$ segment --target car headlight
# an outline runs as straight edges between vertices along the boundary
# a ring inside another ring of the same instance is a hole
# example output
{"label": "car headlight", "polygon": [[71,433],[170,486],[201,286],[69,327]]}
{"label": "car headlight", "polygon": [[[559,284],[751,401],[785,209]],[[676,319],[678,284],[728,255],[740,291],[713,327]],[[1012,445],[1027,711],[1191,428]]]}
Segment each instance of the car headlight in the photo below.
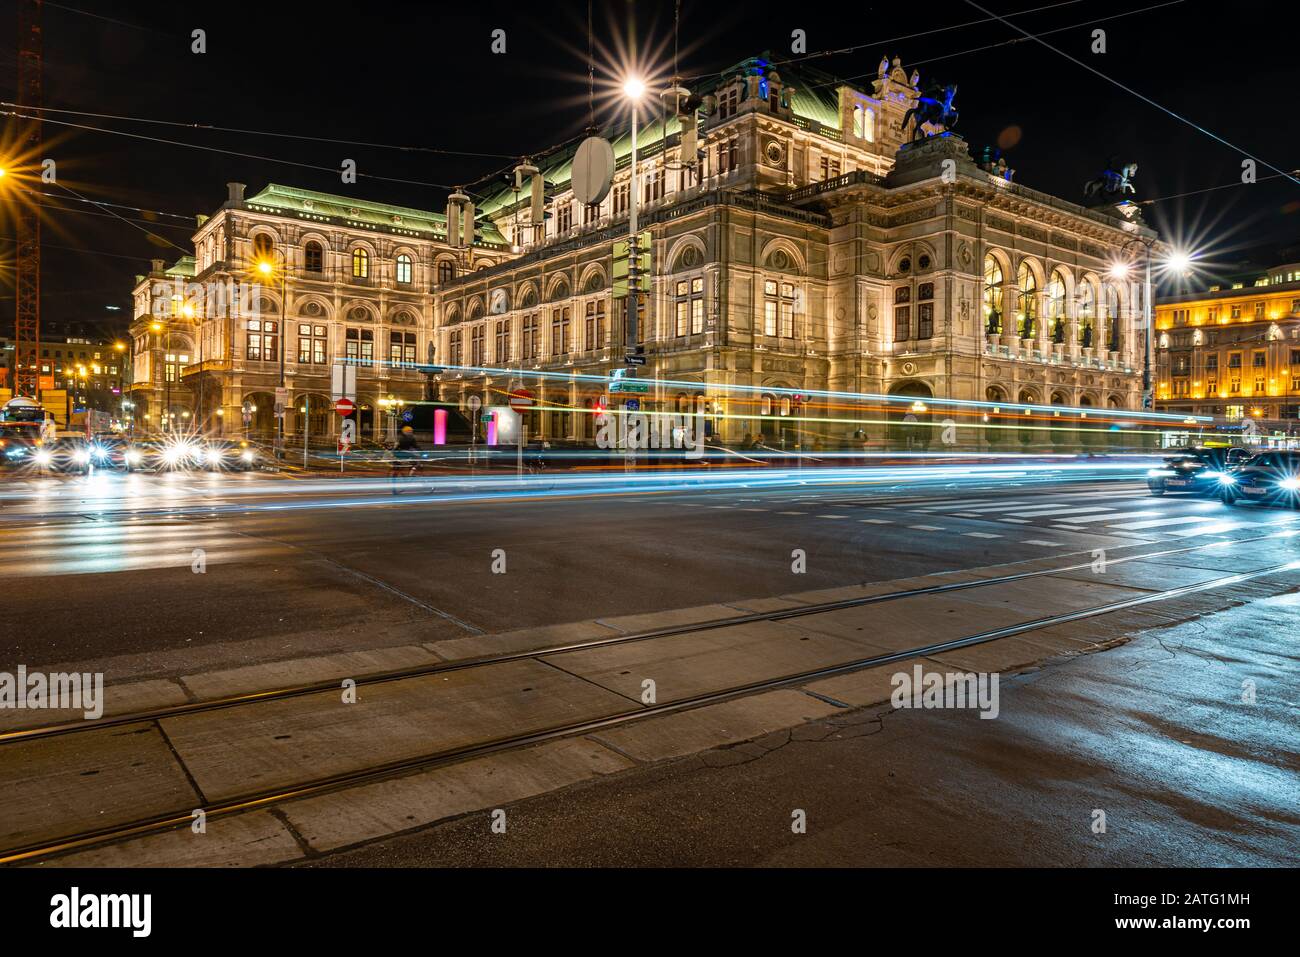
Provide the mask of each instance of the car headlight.
{"label": "car headlight", "polygon": [[1300,491],[1300,477],[1296,476],[1289,476],[1279,481],[1279,487],[1284,490],[1290,492]]}
{"label": "car headlight", "polygon": [[169,445],[163,451],[163,462],[171,467],[181,462],[185,454],[185,449],[178,445]]}
{"label": "car headlight", "polygon": [[1218,476],[1219,485],[1234,485],[1237,481],[1236,477],[1227,473],[1223,473]]}
{"label": "car headlight", "polygon": [[1169,470],[1157,468],[1153,468],[1147,471],[1147,477],[1167,477],[1172,474]]}
{"label": "car headlight", "polygon": [[97,460],[105,460],[109,458],[108,450],[104,447],[99,445],[93,446],[92,453],[93,457]]}
{"label": "car headlight", "polygon": [[1208,470],[1203,473],[1204,478],[1212,480],[1220,480],[1227,474],[1217,470]]}
{"label": "car headlight", "polygon": [[126,451],[124,458],[127,463],[133,465],[139,464],[142,460],[142,456],[140,452],[135,450]]}
{"label": "car headlight", "polygon": [[221,450],[217,449],[209,449],[206,453],[206,459],[209,465],[220,465],[223,459],[223,454]]}
{"label": "car headlight", "polygon": [[74,461],[78,464],[88,464],[91,459],[91,452],[87,449],[79,449],[74,454]]}
{"label": "car headlight", "polygon": [[38,465],[45,466],[52,463],[52,455],[48,450],[40,449],[34,455],[34,460]]}
{"label": "car headlight", "polygon": [[250,462],[254,461],[254,452],[251,450],[244,450],[241,454],[241,459],[246,462]]}

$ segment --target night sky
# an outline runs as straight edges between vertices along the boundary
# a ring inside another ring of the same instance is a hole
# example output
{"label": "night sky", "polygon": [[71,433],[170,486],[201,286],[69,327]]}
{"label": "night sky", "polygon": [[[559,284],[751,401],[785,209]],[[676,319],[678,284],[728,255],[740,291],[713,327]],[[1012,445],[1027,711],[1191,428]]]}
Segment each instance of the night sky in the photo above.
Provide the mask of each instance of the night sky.
{"label": "night sky", "polygon": [[[191,144],[182,146],[46,123],[44,155],[57,159],[59,180],[86,198],[123,205],[121,222],[47,184],[44,210],[43,318],[94,323],[107,333],[126,330],[133,279],[155,255],[173,261],[183,251],[141,231],[147,229],[186,249],[191,223],[165,214],[211,213],[224,199],[227,180],[247,182],[250,194],[272,181],[439,211],[447,191],[439,185],[470,183],[582,132],[588,123],[586,2],[475,3],[218,3],[46,1],[44,106],[81,113],[46,113],[49,119]],[[826,4],[681,0],[680,74],[700,77],[767,50],[778,61],[790,56],[791,30],[806,30],[809,53],[863,44],[862,48],[804,62],[842,78],[873,74],[882,54],[897,55],[923,78],[959,83],[960,132],[977,156],[985,144],[1002,144],[1019,183],[1073,200],[1111,154],[1139,163],[1138,200],[1221,186],[1228,188],[1153,204],[1145,214],[1168,238],[1203,250],[1204,261],[1225,267],[1248,256],[1268,264],[1300,239],[1300,186],[1267,169],[1300,167],[1300,132],[1292,117],[1296,39],[1287,4],[1187,0],[1111,20],[1101,19],[1157,5],[1162,0],[977,0],[1004,17],[1038,6],[1052,8],[1009,17],[1019,24],[1044,40],[1259,159],[1258,184],[1239,186],[1243,155],[1044,47],[994,20],[969,3]],[[608,85],[627,59],[629,13],[635,9],[637,47],[666,76],[672,74],[674,2],[596,0],[594,7],[598,123],[615,116]],[[0,190],[0,331],[12,328],[13,193]],[[0,99],[15,100],[17,7],[0,1]],[[155,120],[410,147],[400,150],[138,122]],[[354,186],[343,186],[336,170],[344,158],[354,158],[362,175]],[[506,30],[507,54],[490,53],[491,31]],[[191,30],[206,30],[207,53],[191,53]],[[1091,53],[1092,30],[1106,29],[1107,53]],[[13,120],[5,117],[0,153],[13,142]],[[486,154],[456,157],[430,149]]]}

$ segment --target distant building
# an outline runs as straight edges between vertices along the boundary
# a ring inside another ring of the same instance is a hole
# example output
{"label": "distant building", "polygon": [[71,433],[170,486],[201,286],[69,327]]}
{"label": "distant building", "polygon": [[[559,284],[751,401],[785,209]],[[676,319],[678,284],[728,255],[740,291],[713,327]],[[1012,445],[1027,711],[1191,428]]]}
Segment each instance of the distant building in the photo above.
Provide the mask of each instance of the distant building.
{"label": "distant building", "polygon": [[1239,422],[1246,418],[1272,424],[1270,431],[1300,432],[1300,318],[1300,263],[1292,263],[1237,276],[1204,290],[1163,297],[1156,302],[1156,332],[1157,406],[1162,411],[1212,415]]}

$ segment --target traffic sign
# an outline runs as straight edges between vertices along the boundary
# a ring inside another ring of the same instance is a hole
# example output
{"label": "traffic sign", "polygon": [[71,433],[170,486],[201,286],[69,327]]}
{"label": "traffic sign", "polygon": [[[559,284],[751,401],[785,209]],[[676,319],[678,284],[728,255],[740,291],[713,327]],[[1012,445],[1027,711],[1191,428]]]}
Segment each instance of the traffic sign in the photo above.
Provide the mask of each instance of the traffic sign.
{"label": "traffic sign", "polygon": [[509,406],[516,411],[523,411],[532,407],[534,403],[534,394],[528,389],[521,388],[513,391],[509,397]]}
{"label": "traffic sign", "polygon": [[338,443],[340,452],[346,452],[351,445],[355,444],[356,434],[356,420],[346,419],[342,423]]}
{"label": "traffic sign", "polygon": [[628,365],[645,365],[647,362],[647,357],[644,355],[627,354],[624,361]]}
{"label": "traffic sign", "polygon": [[275,411],[277,415],[282,415],[289,402],[289,390],[284,387],[277,387],[275,391]]}
{"label": "traffic sign", "polygon": [[339,398],[335,403],[335,411],[341,416],[345,418],[351,415],[355,410],[355,404],[350,398]]}
{"label": "traffic sign", "polygon": [[643,394],[647,394],[649,390],[649,383],[626,379],[612,380],[609,384],[610,392]]}
{"label": "traffic sign", "polygon": [[627,411],[639,411],[640,407],[640,402],[636,399],[630,399],[625,402],[625,407]]}
{"label": "traffic sign", "polygon": [[470,395],[467,400],[467,404],[470,409],[476,411],[481,407],[482,401],[478,395]]}

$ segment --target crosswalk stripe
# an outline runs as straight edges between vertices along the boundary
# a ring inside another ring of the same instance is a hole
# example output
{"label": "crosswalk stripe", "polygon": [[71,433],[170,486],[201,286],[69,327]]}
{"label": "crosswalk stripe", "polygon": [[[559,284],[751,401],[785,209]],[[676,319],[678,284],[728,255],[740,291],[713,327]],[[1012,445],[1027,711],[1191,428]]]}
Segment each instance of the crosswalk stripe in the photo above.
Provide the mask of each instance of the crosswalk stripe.
{"label": "crosswalk stripe", "polygon": [[1120,512],[1110,511],[1106,514],[1094,515],[1085,515],[1069,518],[1070,523],[1080,525],[1090,523],[1109,521],[1115,521],[1116,519],[1145,518],[1165,514],[1159,510],[1146,510],[1133,512]]}
{"label": "crosswalk stripe", "polygon": [[943,531],[941,527],[925,525],[909,525],[908,527],[915,530],[934,531]]}
{"label": "crosswalk stripe", "polygon": [[823,514],[815,516],[821,519],[843,519],[850,516],[839,514]]}
{"label": "crosswalk stripe", "polygon": [[889,520],[871,518],[859,520],[863,523],[880,525],[891,524],[893,523]]}
{"label": "crosswalk stripe", "polygon": [[965,502],[952,502],[941,505],[918,506],[910,509],[914,511],[937,512],[955,510],[973,512],[983,512],[998,511],[1006,508],[1025,505],[1032,505],[1032,501],[1022,500],[1005,501],[994,504],[983,504],[976,502],[971,503]]}
{"label": "crosswalk stripe", "polygon": [[967,532],[963,534],[967,537],[971,537],[983,539],[994,539],[1003,537],[999,534],[997,534],[978,532]]}
{"label": "crosswalk stripe", "polygon": [[799,516],[806,515],[806,512],[796,511],[780,511],[775,514],[784,515]]}
{"label": "crosswalk stripe", "polygon": [[1003,518],[997,520],[1005,523],[1024,524],[1030,524],[1029,520],[1016,518]]}
{"label": "crosswalk stripe", "polygon": [[1114,511],[1114,509],[1106,506],[1079,506],[1067,507],[1053,506],[1017,510],[1013,513],[1014,517],[1031,518],[1039,518],[1060,515],[1093,513],[1103,511]]}
{"label": "crosswalk stripe", "polygon": [[1251,526],[1256,523],[1224,521],[1187,529],[1174,530],[1170,532],[1171,536],[1183,538],[1214,534]]}
{"label": "crosswalk stripe", "polygon": [[1044,540],[1033,539],[1029,540],[1025,540],[1024,543],[1034,545],[1049,547],[1063,547],[1063,543]]}
{"label": "crosswalk stripe", "polygon": [[1161,528],[1169,526],[1211,522],[1216,520],[1208,516],[1198,516],[1194,517],[1167,518],[1108,525],[1107,528],[1122,530],[1142,530],[1152,528]]}

